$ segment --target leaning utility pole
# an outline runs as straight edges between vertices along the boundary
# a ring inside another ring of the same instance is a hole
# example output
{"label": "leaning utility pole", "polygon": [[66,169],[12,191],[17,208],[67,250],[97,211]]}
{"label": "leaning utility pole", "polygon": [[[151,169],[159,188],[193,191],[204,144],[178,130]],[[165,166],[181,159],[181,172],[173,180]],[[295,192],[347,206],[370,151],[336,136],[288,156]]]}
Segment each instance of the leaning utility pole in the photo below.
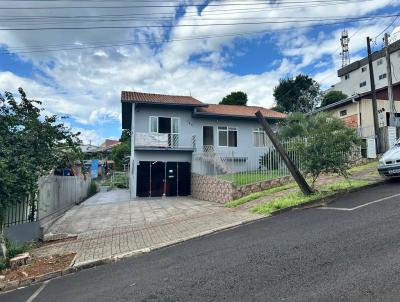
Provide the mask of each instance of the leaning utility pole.
{"label": "leaning utility pole", "polygon": [[264,117],[260,111],[257,111],[256,114],[258,121],[261,125],[274,146],[281,156],[287,167],[295,180],[299,186],[304,195],[309,195],[313,193],[312,189],[311,189],[306,181],[300,172],[294,164],[283,147],[279,141],[275,136],[272,130],[266,121]]}
{"label": "leaning utility pole", "polygon": [[377,104],[376,95],[375,84],[373,68],[371,50],[370,42],[371,40],[368,36],[367,39],[367,45],[368,57],[369,67],[370,81],[372,100],[374,128],[375,137],[376,141],[376,147],[377,153],[380,153],[380,143],[379,126],[378,119]]}
{"label": "leaning utility pole", "polygon": [[392,126],[396,126],[395,121],[395,113],[396,109],[395,108],[393,91],[392,78],[392,72],[390,56],[389,48],[389,44],[388,40],[389,36],[386,32],[384,38],[385,47],[385,51],[387,70],[388,90],[388,98],[390,106],[390,116],[389,125]]}

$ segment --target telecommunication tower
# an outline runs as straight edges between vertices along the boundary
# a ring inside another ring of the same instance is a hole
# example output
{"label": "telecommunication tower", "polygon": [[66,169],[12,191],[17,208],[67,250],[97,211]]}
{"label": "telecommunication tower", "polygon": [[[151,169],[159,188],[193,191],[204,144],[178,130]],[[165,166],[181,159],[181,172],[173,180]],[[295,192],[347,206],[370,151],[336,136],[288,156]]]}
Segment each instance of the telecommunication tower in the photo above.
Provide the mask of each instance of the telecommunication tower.
{"label": "telecommunication tower", "polygon": [[343,29],[341,38],[340,40],[342,48],[341,56],[342,58],[342,67],[344,67],[350,64],[349,47],[349,43],[350,39],[348,35],[348,31]]}

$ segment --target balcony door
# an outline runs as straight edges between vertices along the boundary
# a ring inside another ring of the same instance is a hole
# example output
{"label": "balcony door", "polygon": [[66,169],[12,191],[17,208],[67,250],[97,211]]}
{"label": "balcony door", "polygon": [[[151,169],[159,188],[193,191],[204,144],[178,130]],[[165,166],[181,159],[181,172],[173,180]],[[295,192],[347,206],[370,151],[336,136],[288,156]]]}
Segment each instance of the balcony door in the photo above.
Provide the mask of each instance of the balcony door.
{"label": "balcony door", "polygon": [[168,135],[168,145],[171,147],[178,147],[179,145],[179,118],[175,117],[162,117],[150,116],[149,125],[150,131],[151,133],[166,134]]}
{"label": "balcony door", "polygon": [[[213,126],[203,126],[203,151],[212,151],[214,143],[214,135]],[[209,149],[211,150],[208,150]]]}

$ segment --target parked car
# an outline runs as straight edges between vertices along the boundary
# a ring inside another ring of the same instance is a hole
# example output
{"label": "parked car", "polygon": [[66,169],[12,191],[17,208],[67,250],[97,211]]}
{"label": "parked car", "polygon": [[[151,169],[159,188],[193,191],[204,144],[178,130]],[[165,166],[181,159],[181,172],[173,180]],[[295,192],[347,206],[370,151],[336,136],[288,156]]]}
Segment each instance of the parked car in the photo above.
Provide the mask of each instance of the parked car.
{"label": "parked car", "polygon": [[379,161],[379,163],[378,170],[380,174],[386,177],[400,177],[400,139],[396,141],[395,145],[386,152],[383,155]]}

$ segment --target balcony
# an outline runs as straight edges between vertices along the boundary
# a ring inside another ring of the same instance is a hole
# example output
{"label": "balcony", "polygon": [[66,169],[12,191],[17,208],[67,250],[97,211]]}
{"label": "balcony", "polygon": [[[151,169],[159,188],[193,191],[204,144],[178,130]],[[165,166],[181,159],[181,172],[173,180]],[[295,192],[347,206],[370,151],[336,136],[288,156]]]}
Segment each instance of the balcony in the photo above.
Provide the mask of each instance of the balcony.
{"label": "balcony", "polygon": [[193,151],[196,149],[196,136],[192,135],[188,135],[165,133],[135,133],[135,150],[170,150]]}

